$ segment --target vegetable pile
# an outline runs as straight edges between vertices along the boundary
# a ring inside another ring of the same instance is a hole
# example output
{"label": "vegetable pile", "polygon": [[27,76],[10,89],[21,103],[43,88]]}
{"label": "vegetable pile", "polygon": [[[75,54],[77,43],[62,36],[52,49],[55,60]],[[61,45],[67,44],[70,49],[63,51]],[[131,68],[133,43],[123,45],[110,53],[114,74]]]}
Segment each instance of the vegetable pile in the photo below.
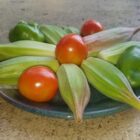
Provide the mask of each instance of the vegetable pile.
{"label": "vegetable pile", "polygon": [[76,121],[82,121],[84,111],[90,99],[90,90],[89,83],[104,95],[114,100],[128,104],[133,107],[140,110],[140,101],[133,91],[133,88],[140,88],[140,42],[132,41],[131,40],[136,33],[140,30],[140,28],[126,27],[119,27],[105,30],[103,26],[98,22],[92,19],[91,19],[84,22],[80,30],[74,27],[69,26],[43,25],[35,23],[30,23],[23,21],[19,22],[9,33],[9,39],[11,43],[0,45],[0,85],[4,87],[6,86],[11,87],[15,86],[19,91],[20,94],[31,101],[40,102],[47,102],[53,99],[59,90],[62,98],[73,113]]}

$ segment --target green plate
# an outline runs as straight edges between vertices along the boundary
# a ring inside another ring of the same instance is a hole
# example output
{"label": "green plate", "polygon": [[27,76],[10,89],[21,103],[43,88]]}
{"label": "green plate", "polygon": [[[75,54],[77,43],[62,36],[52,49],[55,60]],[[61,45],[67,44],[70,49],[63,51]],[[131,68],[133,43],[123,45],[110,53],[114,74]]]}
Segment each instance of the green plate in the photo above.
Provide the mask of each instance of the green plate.
{"label": "green plate", "polygon": [[[1,97],[2,97],[10,103],[20,108],[33,113],[46,116],[59,118],[68,119],[73,119],[73,116],[71,112],[67,106],[63,101],[61,98],[59,92],[57,95],[54,100],[48,103],[38,103],[32,102],[26,99],[19,94],[17,90],[13,89],[1,89],[0,92]],[[84,113],[84,118],[91,118],[109,115],[128,109],[129,107],[128,105],[118,102],[117,102],[106,97],[101,94],[96,90],[93,88],[91,88],[91,96],[90,101]],[[140,90],[135,90],[136,95],[140,95]]]}

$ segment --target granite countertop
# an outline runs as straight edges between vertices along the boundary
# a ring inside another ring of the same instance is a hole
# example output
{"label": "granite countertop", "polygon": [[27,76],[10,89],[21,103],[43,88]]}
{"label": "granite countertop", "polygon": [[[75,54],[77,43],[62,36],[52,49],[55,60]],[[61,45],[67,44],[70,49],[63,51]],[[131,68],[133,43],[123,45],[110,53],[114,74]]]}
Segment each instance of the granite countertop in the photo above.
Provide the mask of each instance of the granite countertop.
{"label": "granite countertop", "polygon": [[[140,140],[140,113],[136,110],[130,109],[124,112],[118,113],[112,116],[84,120],[82,124],[77,124],[72,120],[55,119],[53,118],[39,116],[19,109],[6,102],[4,99],[0,98],[0,140]],[[83,20],[90,18],[94,18],[98,20],[107,28],[119,26],[140,26],[140,0],[116,0],[118,1],[106,0],[99,1],[97,0],[76,0],[78,1],[72,0],[68,1],[68,0],[10,0],[0,0],[0,39],[1,43],[7,42],[7,37],[9,29],[15,25],[21,19],[29,21],[35,21],[41,23],[55,24],[64,25],[72,25],[78,27],[82,24]],[[136,39],[140,39],[137,36]]]}

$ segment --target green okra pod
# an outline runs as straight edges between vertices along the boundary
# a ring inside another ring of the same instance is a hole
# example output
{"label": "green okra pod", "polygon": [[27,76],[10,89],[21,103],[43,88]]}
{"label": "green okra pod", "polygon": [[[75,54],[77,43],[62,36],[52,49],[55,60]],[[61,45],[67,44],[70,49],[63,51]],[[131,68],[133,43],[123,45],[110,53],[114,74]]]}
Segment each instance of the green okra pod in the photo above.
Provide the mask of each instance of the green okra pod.
{"label": "green okra pod", "polygon": [[73,113],[76,120],[77,121],[81,121],[82,119],[85,108],[87,105],[89,101],[90,97],[90,89],[86,78],[83,72],[77,65],[73,64],[62,64],[59,68],[57,72],[58,81],[61,95],[63,99],[69,107]]}
{"label": "green okra pod", "polygon": [[127,48],[131,48],[135,46],[140,47],[140,42],[136,41],[127,41],[129,42],[120,43],[114,46],[103,50],[99,52],[98,57],[107,61],[113,64],[117,64],[117,63],[119,59],[123,53]]}
{"label": "green okra pod", "polygon": [[84,60],[81,66],[85,73],[88,79],[92,86],[93,86],[103,94],[107,96],[108,97],[121,102],[126,103],[140,110],[140,101],[136,96],[133,91],[133,90],[130,85],[130,84],[124,74],[116,67],[114,65],[103,60],[98,58],[89,57],[88,59]]}
{"label": "green okra pod", "polygon": [[20,56],[50,56],[54,57],[55,55],[55,45],[45,43],[34,41],[19,41],[15,42],[7,44],[1,44],[0,47],[0,61],[15,57]]}
{"label": "green okra pod", "polygon": [[51,68],[52,70],[56,72],[59,66],[59,64],[57,60],[55,58],[51,57],[47,57],[31,56],[20,56],[22,57],[17,57],[0,62],[0,85],[3,86],[7,85],[8,86],[17,86],[18,79],[22,72],[26,69],[33,66],[40,65],[47,66]]}
{"label": "green okra pod", "polygon": [[130,27],[116,27],[118,28],[107,29],[109,30],[104,30],[100,32],[90,35],[83,37],[83,39],[88,48],[89,52],[89,56],[96,56],[100,51],[110,47],[112,47],[117,44],[120,43],[125,42],[131,40],[134,35],[138,32],[140,31],[140,28]]}

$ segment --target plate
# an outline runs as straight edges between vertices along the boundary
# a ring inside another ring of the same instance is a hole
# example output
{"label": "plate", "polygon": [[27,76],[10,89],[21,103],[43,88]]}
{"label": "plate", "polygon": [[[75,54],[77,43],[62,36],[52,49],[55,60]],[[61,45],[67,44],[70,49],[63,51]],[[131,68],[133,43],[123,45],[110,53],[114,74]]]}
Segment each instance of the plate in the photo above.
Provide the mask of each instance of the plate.
{"label": "plate", "polygon": [[[38,103],[32,102],[26,99],[20,95],[16,89],[1,89],[0,92],[0,96],[2,97],[10,103],[24,110],[37,114],[45,116],[58,118],[69,119],[73,119],[73,116],[71,112],[67,106],[63,101],[61,98],[59,92],[57,95],[54,100],[48,103]],[[84,114],[84,118],[86,119],[91,118],[104,116],[111,115],[118,112],[123,111],[131,107],[128,106],[128,105],[112,100],[106,97],[93,88],[91,86],[91,96],[90,101],[88,105],[85,110]],[[135,90],[135,92],[139,97],[140,93],[140,90]]]}

